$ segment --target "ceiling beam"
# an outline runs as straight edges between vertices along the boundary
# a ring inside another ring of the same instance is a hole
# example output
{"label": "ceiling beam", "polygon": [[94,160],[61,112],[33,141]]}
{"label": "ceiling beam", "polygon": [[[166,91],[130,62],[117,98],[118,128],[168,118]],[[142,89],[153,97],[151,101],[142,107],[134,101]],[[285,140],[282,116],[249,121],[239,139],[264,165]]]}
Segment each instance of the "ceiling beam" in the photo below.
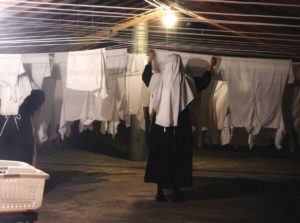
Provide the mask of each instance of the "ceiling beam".
{"label": "ceiling beam", "polygon": [[[155,18],[161,17],[161,16],[165,15],[165,12],[161,10],[151,10],[144,13],[139,14],[131,18],[121,21],[117,24],[109,27],[107,27],[97,32],[84,36],[87,38],[99,38],[99,40],[108,39],[117,35],[119,30],[120,31],[130,27]],[[79,50],[83,48],[85,46],[89,44],[89,43],[81,45],[80,45],[73,47],[72,46],[72,50]]]}

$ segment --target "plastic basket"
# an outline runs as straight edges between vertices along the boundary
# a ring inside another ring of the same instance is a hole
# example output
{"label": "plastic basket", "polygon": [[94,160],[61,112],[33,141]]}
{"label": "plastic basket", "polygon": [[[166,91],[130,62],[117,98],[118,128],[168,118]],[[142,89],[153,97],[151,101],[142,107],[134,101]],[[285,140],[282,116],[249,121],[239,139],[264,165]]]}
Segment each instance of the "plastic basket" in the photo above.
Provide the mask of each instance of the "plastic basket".
{"label": "plastic basket", "polygon": [[23,162],[15,161],[0,160],[0,213],[7,212],[20,212],[32,210],[35,210],[41,207],[42,203],[43,196],[44,190],[45,180],[49,178],[48,174],[28,164]]}

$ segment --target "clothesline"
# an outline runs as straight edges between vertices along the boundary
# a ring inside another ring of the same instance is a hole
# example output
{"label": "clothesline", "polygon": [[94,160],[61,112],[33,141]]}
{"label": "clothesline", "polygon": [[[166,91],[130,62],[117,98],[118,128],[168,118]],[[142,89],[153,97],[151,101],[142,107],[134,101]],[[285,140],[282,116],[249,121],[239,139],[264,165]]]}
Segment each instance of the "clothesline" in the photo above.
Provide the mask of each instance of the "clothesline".
{"label": "clothesline", "polygon": [[[55,14],[59,15],[66,14],[72,15],[89,16],[87,17],[93,16],[97,17],[100,15],[105,14],[109,14],[122,15],[133,16],[137,14],[130,13],[118,12],[114,11],[110,12],[102,11],[88,10],[72,9],[58,8],[48,7],[34,6],[28,5],[30,6],[22,5],[13,5],[9,7],[15,9],[5,9],[5,11],[19,12],[18,11],[18,9],[33,9],[46,10],[44,11],[36,11],[26,10],[26,12],[35,13],[43,12],[44,13]],[[2,4],[0,1],[0,6],[7,6],[7,4]],[[55,12],[49,12],[51,11],[57,11]],[[66,12],[67,13],[62,13],[62,12]],[[71,12],[75,12],[76,13],[71,13]]]}
{"label": "clothesline", "polygon": [[[26,27],[31,28],[50,28],[59,29],[59,31],[69,31],[73,33],[77,32],[82,33],[86,32],[87,33],[91,31],[91,28],[96,30],[95,31],[95,32],[104,28],[103,26],[106,25],[113,25],[113,23],[104,23],[99,26],[94,25],[94,26],[75,25],[73,29],[71,25],[59,24],[48,23],[34,22],[30,22],[26,24],[21,26],[16,26],[10,25],[9,27],[5,27],[1,28],[1,26],[0,25],[0,29],[5,29],[7,31],[8,29],[17,28],[22,28]],[[209,35],[209,33],[204,34],[204,31],[207,31],[221,33],[227,33],[229,32],[207,29],[193,29],[191,30],[187,28],[179,28],[173,31],[172,30],[172,34],[176,34],[177,35],[181,34],[200,35]],[[293,37],[299,37],[300,35],[287,34],[273,33],[269,33],[249,32],[242,32],[240,33],[251,34],[249,33],[261,35],[265,34],[268,35],[286,36]],[[158,32],[165,33],[165,31],[156,30],[152,30],[149,32]],[[190,32],[186,32],[186,30],[193,31],[201,31],[201,33]],[[159,29],[161,27],[153,26],[149,26],[150,30],[152,28],[157,28]],[[262,37],[255,37],[248,36],[244,38],[264,38]],[[17,24],[20,22],[9,22],[13,24]],[[185,30],[184,32],[176,31],[178,30]],[[5,34],[0,34],[1,35],[9,35],[9,33]],[[233,36],[231,35],[223,35],[226,36]],[[129,30],[133,30],[131,29],[126,29]],[[263,37],[266,38],[267,40],[267,37]],[[238,37],[241,38],[243,37]]]}
{"label": "clothesline", "polygon": [[[33,39],[29,36],[29,37],[17,39],[15,39],[8,41],[1,41],[1,37],[0,40],[0,44],[6,44],[21,43],[25,43],[44,42],[65,42],[84,41],[82,42],[89,41],[95,41],[99,40],[99,38],[85,37],[74,37],[70,36],[66,37],[50,38],[43,38],[37,39],[39,38]],[[192,40],[199,43],[201,42],[203,43],[204,42],[194,38],[187,38],[184,40]],[[237,45],[242,46],[248,46],[250,45],[246,43],[243,45],[234,41],[236,42],[232,42],[237,46]],[[275,45],[275,44],[271,46],[274,47],[285,47],[288,45]],[[130,39],[131,35],[130,34],[126,35],[119,34],[121,35],[118,36],[129,37]],[[164,40],[164,38],[160,36],[156,36],[155,38],[159,39]],[[219,43],[225,43],[225,41],[224,40],[220,40]],[[205,43],[209,43],[210,41],[205,39]],[[251,48],[256,48],[256,46],[251,46]],[[295,51],[297,48],[298,47],[295,47]],[[215,40],[211,42],[216,42]],[[153,37],[152,34],[151,37]],[[265,45],[263,44],[262,44],[260,45]]]}
{"label": "clothesline", "polygon": [[[175,35],[177,35],[183,34],[184,35],[202,36],[209,36],[220,37],[237,38],[255,39],[273,40],[278,40],[295,42],[299,42],[300,40],[298,39],[285,39],[279,38],[261,37],[249,37],[251,36],[243,37],[238,37],[230,35],[209,34],[201,33],[191,33],[175,31],[171,33]],[[68,26],[68,29],[70,29],[70,32],[75,33],[79,30],[81,30],[81,28],[80,27],[76,25],[75,30]],[[151,33],[165,33],[164,31],[152,30]],[[54,27],[59,28],[61,27],[57,27],[57,25],[53,25]],[[88,29],[86,28],[88,27],[84,27],[84,30]],[[178,37],[178,39],[182,39],[180,38]],[[83,32],[80,33],[83,34]],[[42,23],[41,24],[42,26]],[[90,32],[90,29],[89,30]]]}
{"label": "clothesline", "polygon": [[[244,52],[261,55],[266,56],[265,54],[270,55],[275,57],[279,57],[278,52],[274,52],[265,50],[257,50],[235,49],[229,48],[231,49],[220,47],[216,48],[212,48],[209,46],[202,45],[204,46],[196,45],[188,46],[184,45],[178,46],[176,45],[177,49],[180,50],[186,50],[191,51],[193,52],[197,50],[201,50],[215,53],[216,51],[220,50],[226,53],[234,52],[238,54]],[[23,44],[19,46],[0,46],[0,48],[7,48],[24,47],[45,46],[53,46],[74,45],[81,45],[85,43],[83,42],[74,42],[72,43],[64,43],[42,44],[27,44],[25,45]],[[154,41],[149,41],[149,47],[153,48],[164,47],[162,48],[174,49],[175,45],[170,43],[166,46],[165,44],[160,41],[157,43]],[[112,38],[112,40],[118,43],[126,44],[129,46],[135,44],[133,40],[129,39],[116,38]],[[85,44],[93,44],[106,43],[109,41],[92,41]],[[290,54],[285,54],[285,52],[281,52],[281,53],[280,57],[285,58],[290,58]]]}
{"label": "clothesline", "polygon": [[[13,9],[5,9],[5,11],[12,12],[18,12],[18,8],[25,9],[33,9],[46,10],[44,11],[40,11],[26,10],[26,13],[47,14],[52,15],[73,15],[77,16],[98,17],[102,17],[103,14],[116,15],[132,16],[137,15],[132,13],[114,12],[97,11],[74,9],[55,8],[51,7],[33,6],[17,5],[10,6],[10,8],[15,8]],[[223,15],[241,17],[245,17],[266,18],[286,19],[295,20],[300,20],[300,17],[294,16],[265,15],[261,14],[251,14],[247,13],[247,14],[236,13],[216,12],[201,11],[197,10],[199,11],[190,11],[197,14],[206,15]],[[1,4],[0,2],[0,6],[6,6],[6,4]],[[52,10],[56,12],[51,12]],[[75,13],[70,13],[73,12]]]}
{"label": "clothesline", "polygon": [[300,6],[299,4],[295,4],[279,3],[260,2],[246,1],[241,1],[219,0],[186,0],[189,2],[202,2],[217,3],[232,4],[245,5],[249,5],[266,6],[283,7],[295,7],[299,8]]}
{"label": "clothesline", "polygon": [[[26,42],[30,43],[31,42],[41,42],[64,41],[70,41],[79,40],[83,41],[94,40],[100,40],[98,39],[102,37],[90,35],[89,37],[84,36],[80,36],[74,37],[74,33],[73,35],[69,34],[64,34],[66,35],[63,37],[51,38],[47,38],[53,35],[51,35],[46,38],[42,36],[28,36],[16,38],[1,38],[0,36],[0,44],[9,44]],[[255,39],[270,40],[283,41],[296,42],[300,42],[300,39],[288,39],[290,40],[280,38],[276,38],[256,37],[248,37],[245,39]],[[209,34],[191,33],[191,36],[212,37],[222,37],[236,39],[236,37],[228,35]],[[176,41],[187,41],[192,39],[185,36],[184,38],[179,38],[181,37],[176,36]],[[156,35],[151,34],[148,36],[158,38],[162,39],[166,39],[160,35],[154,36]],[[252,46],[259,45],[269,46],[273,44],[266,44],[256,43]],[[165,33],[162,31],[152,31],[152,33],[156,33],[163,34]],[[176,35],[182,34],[185,35],[190,35],[184,32],[177,32]],[[240,41],[235,41],[233,42],[237,43]],[[294,45],[294,49],[298,48]],[[176,34],[171,33],[174,35]]]}
{"label": "clothesline", "polygon": [[[237,21],[233,20],[208,19],[210,20],[207,21],[200,21],[194,18],[177,17],[178,21],[192,22],[201,23],[210,23],[212,22],[222,24],[237,24],[242,25],[257,26],[261,26],[282,27],[287,27],[300,28],[300,25],[291,24],[283,23],[260,22]],[[14,18],[19,18],[23,19],[36,20],[50,21],[63,22],[77,23],[88,24],[94,23],[95,24],[101,24],[101,22],[89,21],[80,21],[78,17],[78,19],[69,19],[71,20],[62,19],[56,18],[58,19],[40,18],[35,18],[23,16],[14,16]],[[113,18],[129,18],[125,16],[109,15],[102,15],[101,17],[106,18],[104,17]],[[11,16],[5,15],[0,15],[1,18],[8,18]],[[156,18],[154,19],[158,19],[160,18]]]}
{"label": "clothesline", "polygon": [[25,0],[2,0],[4,3],[5,1],[8,3],[24,3],[29,4],[27,3],[34,4],[44,5],[61,6],[65,6],[74,7],[93,8],[111,9],[126,10],[134,10],[145,11],[149,10],[149,9],[134,7],[130,7],[114,6],[96,5],[78,4],[74,4],[58,2],[54,3],[55,2],[50,2],[32,1],[29,2]]}

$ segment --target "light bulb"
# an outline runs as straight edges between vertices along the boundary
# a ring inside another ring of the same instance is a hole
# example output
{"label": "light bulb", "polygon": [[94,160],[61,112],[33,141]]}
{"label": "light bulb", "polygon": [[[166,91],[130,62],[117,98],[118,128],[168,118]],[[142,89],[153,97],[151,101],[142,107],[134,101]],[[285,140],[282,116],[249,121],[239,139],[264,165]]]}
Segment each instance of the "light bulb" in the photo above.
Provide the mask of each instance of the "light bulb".
{"label": "light bulb", "polygon": [[169,9],[163,17],[163,24],[164,24],[166,28],[170,28],[174,27],[174,26],[176,23],[177,19],[174,13],[170,10]]}

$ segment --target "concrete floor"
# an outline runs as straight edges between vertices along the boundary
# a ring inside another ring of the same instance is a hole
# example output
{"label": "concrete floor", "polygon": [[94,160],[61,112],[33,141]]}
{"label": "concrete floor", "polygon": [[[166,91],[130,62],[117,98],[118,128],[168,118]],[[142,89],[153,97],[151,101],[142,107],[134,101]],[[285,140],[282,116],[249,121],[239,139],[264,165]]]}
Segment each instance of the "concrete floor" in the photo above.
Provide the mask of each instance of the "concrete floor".
{"label": "concrete floor", "polygon": [[156,188],[154,184],[147,184],[143,182],[145,162],[130,161],[84,150],[80,150],[68,147],[50,153],[38,156],[38,167],[50,174],[51,178],[46,185],[42,208],[38,210],[38,223],[153,223],[163,223],[167,222],[178,223],[197,223],[201,222],[210,223],[241,222],[270,223],[283,222],[287,223],[300,222],[300,163],[298,158],[272,152],[215,150],[210,149],[196,150],[194,156],[194,187],[184,189],[188,201],[181,203],[173,203],[169,201],[162,203],[156,203],[154,199]]}

